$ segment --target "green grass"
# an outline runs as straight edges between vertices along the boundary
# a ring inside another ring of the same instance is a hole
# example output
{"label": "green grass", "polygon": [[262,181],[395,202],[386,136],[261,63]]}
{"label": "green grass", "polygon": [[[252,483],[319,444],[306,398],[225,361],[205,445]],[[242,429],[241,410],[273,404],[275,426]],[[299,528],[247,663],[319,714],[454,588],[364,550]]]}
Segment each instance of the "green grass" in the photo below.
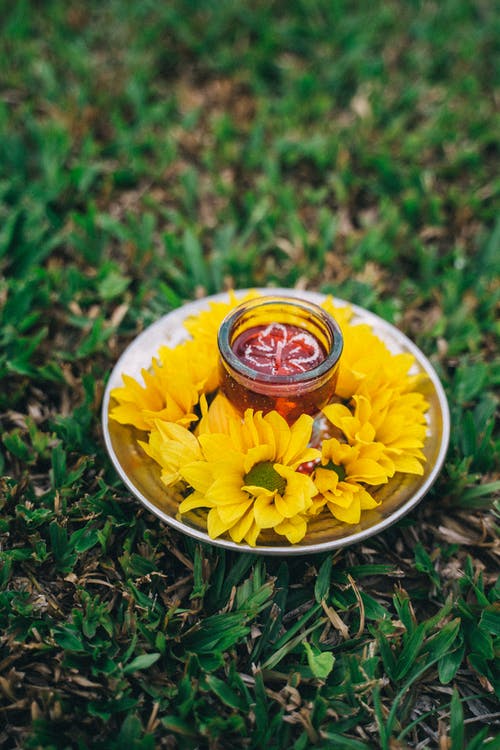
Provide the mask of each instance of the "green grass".
{"label": "green grass", "polygon": [[[0,743],[3,748],[183,748],[277,750],[446,747],[450,750],[498,748],[500,677],[499,658],[498,515],[498,319],[500,255],[498,113],[500,14],[493,3],[468,1],[347,3],[329,0],[122,2],[20,2],[2,4],[0,40],[0,422]],[[445,467],[433,491],[406,520],[360,545],[326,555],[277,560],[201,546],[160,524],[131,497],[114,472],[103,448],[99,409],[106,378],[122,350],[147,325],[185,301],[226,288],[259,285],[306,286],[359,303],[400,327],[429,355],[447,390],[452,416],[452,439]]]}

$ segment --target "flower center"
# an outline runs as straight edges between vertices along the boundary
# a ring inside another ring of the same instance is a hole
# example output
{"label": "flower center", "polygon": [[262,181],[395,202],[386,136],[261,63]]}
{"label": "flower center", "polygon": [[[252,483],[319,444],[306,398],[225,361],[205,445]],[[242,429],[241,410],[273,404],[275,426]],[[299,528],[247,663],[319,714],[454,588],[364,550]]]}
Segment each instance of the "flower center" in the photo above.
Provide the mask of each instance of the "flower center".
{"label": "flower center", "polygon": [[334,471],[338,476],[338,481],[340,482],[344,480],[346,475],[346,471],[344,466],[340,465],[336,465],[332,460],[330,460],[326,465],[321,468]]}
{"label": "flower center", "polygon": [[269,461],[256,463],[249,472],[245,475],[244,479],[245,485],[258,486],[263,487],[271,491],[276,491],[282,496],[286,488],[286,480],[278,474]]}

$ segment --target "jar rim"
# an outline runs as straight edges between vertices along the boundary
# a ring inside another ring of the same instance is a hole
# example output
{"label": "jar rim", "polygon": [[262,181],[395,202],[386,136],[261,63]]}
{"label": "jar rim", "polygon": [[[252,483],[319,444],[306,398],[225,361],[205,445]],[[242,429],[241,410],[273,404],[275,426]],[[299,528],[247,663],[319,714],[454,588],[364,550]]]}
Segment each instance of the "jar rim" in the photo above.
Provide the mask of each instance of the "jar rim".
{"label": "jar rim", "polygon": [[[253,381],[257,380],[270,386],[291,385],[317,380],[328,375],[338,362],[343,351],[343,334],[336,320],[325,309],[314,303],[294,296],[278,295],[266,295],[243,302],[227,314],[220,325],[218,333],[218,346],[220,355],[224,362],[236,373]],[[320,320],[323,326],[327,328],[331,336],[332,344],[324,360],[310,370],[286,375],[280,374],[265,373],[246,364],[237,356],[231,346],[230,335],[234,326],[246,312],[257,307],[268,307],[287,304],[291,307],[298,308]]]}

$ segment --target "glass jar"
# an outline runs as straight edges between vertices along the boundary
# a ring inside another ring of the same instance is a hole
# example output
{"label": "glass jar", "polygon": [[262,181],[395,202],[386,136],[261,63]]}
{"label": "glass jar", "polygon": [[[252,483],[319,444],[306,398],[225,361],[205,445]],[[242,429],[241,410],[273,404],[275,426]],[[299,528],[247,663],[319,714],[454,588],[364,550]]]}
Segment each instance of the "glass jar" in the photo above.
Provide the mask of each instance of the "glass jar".
{"label": "glass jar", "polygon": [[219,329],[218,336],[220,380],[220,390],[242,414],[248,407],[266,413],[275,409],[291,424],[303,413],[314,415],[333,398],[337,381],[339,362],[343,346],[342,333],[336,321],[318,305],[302,299],[283,296],[265,296],[242,303],[226,316]]}

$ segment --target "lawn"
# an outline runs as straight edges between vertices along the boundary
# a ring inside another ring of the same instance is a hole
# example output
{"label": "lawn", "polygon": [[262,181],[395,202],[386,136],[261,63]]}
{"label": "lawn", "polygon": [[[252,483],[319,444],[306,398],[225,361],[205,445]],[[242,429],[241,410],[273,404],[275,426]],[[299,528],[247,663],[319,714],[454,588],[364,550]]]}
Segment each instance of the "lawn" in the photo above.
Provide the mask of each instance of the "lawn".
{"label": "lawn", "polygon": [[[190,0],[21,1],[3,4],[0,23],[0,595],[0,747],[29,749],[228,750],[499,749],[500,679],[498,440],[500,215],[499,142],[500,10],[487,0],[345,2],[341,0]],[[431,361],[446,390],[453,422],[448,456],[435,486],[418,506],[399,523],[362,543],[323,554],[276,557],[236,552],[195,541],[159,521],[123,486],[104,447],[100,410],[107,379],[121,353],[150,323],[187,302],[220,291],[258,286],[305,289],[330,294],[371,311],[401,329]]]}

